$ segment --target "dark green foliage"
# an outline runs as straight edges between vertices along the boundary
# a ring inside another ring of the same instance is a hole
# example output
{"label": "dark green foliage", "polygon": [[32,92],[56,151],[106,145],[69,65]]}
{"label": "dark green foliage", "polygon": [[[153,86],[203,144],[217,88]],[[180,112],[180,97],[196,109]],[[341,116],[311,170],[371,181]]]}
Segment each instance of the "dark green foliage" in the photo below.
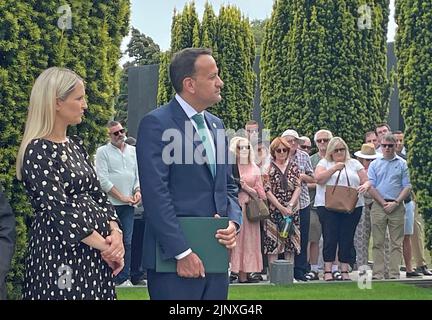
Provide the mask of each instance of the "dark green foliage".
{"label": "dark green foliage", "polygon": [[9,298],[19,298],[24,265],[23,259],[26,248],[27,227],[32,211],[21,183],[15,179],[15,161],[18,148],[23,134],[31,88],[36,77],[46,68],[52,66],[63,66],[73,69],[85,79],[88,104],[89,108],[82,124],[70,130],[69,134],[79,134],[84,140],[91,154],[106,137],[105,124],[112,117],[114,97],[118,94],[120,46],[121,39],[127,34],[130,6],[129,0],[121,0],[109,2],[100,0],[88,1],[71,1],[70,6],[72,17],[72,28],[61,30],[58,25],[59,19],[68,12],[57,11],[62,4],[51,0],[15,0],[0,1],[0,179],[17,217],[17,237],[16,252],[8,279]]}
{"label": "dark green foliage", "polygon": [[388,15],[388,1],[380,1],[369,4],[372,14],[372,23],[370,28],[360,29],[357,23],[360,16],[359,9],[366,1],[322,0],[311,1],[305,0],[277,0],[274,4],[272,15],[266,26],[266,31],[263,43],[261,63],[262,115],[265,126],[272,130],[272,136],[278,135],[288,128],[294,128],[301,134],[311,137],[318,129],[325,128],[344,138],[352,150],[359,147],[362,141],[364,132],[371,129],[376,122],[386,117],[388,106],[389,88],[386,70],[386,39]]}
{"label": "dark green foliage", "polygon": [[223,119],[226,126],[236,130],[243,127],[246,121],[251,118],[255,83],[255,75],[252,68],[255,55],[255,44],[249,21],[242,16],[238,8],[231,6],[221,7],[218,18],[215,14],[211,5],[206,3],[202,24],[198,20],[194,3],[186,5],[182,12],[174,12],[171,32],[171,50],[162,55],[159,70],[158,104],[166,103],[172,98],[174,91],[169,81],[168,68],[172,54],[187,47],[206,47],[211,49],[219,67],[221,77],[225,84],[222,94],[223,100],[218,104],[212,107],[210,111]]}
{"label": "dark green foliage", "polygon": [[398,82],[400,94],[400,102],[405,123],[406,143],[408,150],[408,163],[411,181],[415,192],[419,211],[423,215],[425,222],[428,247],[432,249],[432,176],[431,172],[432,164],[432,150],[430,146],[432,139],[432,5],[430,1],[405,0],[396,2],[396,18],[398,26],[398,31],[396,43],[396,51],[398,62]]}

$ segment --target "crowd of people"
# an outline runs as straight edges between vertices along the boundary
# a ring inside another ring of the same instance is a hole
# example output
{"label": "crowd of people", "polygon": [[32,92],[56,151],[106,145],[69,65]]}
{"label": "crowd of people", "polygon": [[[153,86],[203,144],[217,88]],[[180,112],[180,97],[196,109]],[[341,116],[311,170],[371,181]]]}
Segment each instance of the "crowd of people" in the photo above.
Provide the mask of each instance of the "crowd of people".
{"label": "crowd of people", "polygon": [[[244,159],[254,159],[257,154],[256,164],[261,167],[260,176],[266,192],[262,198],[267,200],[271,214],[269,219],[259,222],[247,222],[262,230],[261,243],[249,239],[247,230],[241,230],[236,257],[244,242],[249,247],[243,254],[244,258],[243,269],[236,267],[231,269],[231,282],[243,283],[246,275],[249,283],[262,280],[260,264],[247,264],[256,260],[257,254],[251,254],[250,244],[254,244],[256,252],[261,251],[266,265],[270,268],[276,258],[284,258],[294,264],[294,278],[298,281],[320,280],[320,270],[324,271],[321,279],[326,281],[350,280],[350,271],[372,266],[373,279],[399,279],[403,255],[407,277],[419,277],[432,275],[425,262],[422,224],[417,211],[409,179],[403,135],[401,131],[391,132],[387,123],[378,123],[374,131],[367,132],[361,149],[352,154],[342,137],[334,137],[330,130],[319,129],[313,137],[318,152],[312,154],[311,140],[291,129],[286,130],[280,137],[276,137],[268,147],[249,133],[258,131],[258,123],[252,120],[245,125],[246,138],[234,137],[231,142],[233,151],[237,148],[237,152],[245,152]],[[341,212],[327,207],[326,187],[337,185],[354,187],[358,193],[358,199],[353,211]],[[293,217],[294,230],[287,239],[281,238],[278,233],[286,216]],[[372,239],[372,256],[368,256],[370,239]],[[416,268],[412,264],[413,250]],[[250,190],[251,185],[240,188]],[[237,280],[237,272],[243,276]],[[261,185],[253,178],[255,185]],[[247,206],[244,200],[241,205]]]}
{"label": "crowd of people", "polygon": [[[311,156],[312,140],[289,128],[268,144],[258,139],[260,131],[257,122],[250,120],[245,126],[245,135],[227,140],[223,122],[205,109],[221,100],[222,81],[215,61],[209,49],[187,48],[175,54],[169,68],[170,78],[176,93],[170,103],[147,114],[141,121],[137,139],[128,138],[121,123],[112,120],[107,126],[108,143],[98,148],[94,160],[89,156],[80,137],[67,135],[68,128],[81,122],[87,108],[84,80],[70,69],[54,67],[47,69],[36,79],[31,93],[24,135],[17,155],[16,172],[28,194],[34,213],[29,231],[23,290],[23,299],[116,299],[115,286],[130,286],[142,279],[145,268],[150,299],[227,299],[229,280],[241,283],[257,282],[276,259],[285,259],[294,265],[294,278],[298,281],[320,280],[320,256],[323,261],[323,280],[350,280],[350,271],[369,263],[368,249],[370,236],[373,240],[373,275],[375,279],[398,278],[402,254],[405,260],[407,278],[430,274],[424,258],[423,232],[410,184],[402,131],[391,132],[387,123],[377,124],[375,131],[365,133],[365,143],[353,158],[346,142],[325,129],[318,130],[313,139],[318,151]],[[188,244],[179,222],[180,217],[214,218],[227,217],[227,225],[208,236],[229,250],[231,277],[226,273],[207,273],[203,262]],[[4,279],[12,257],[15,233],[11,210],[0,192],[0,254],[0,299],[5,296]],[[141,271],[131,273],[132,243],[135,209],[141,204],[146,215]],[[353,211],[339,212],[328,205],[326,186],[352,186],[359,194]],[[261,221],[249,221],[247,214],[251,200],[264,201],[268,207],[269,217]],[[180,138],[172,149],[180,151],[180,161],[167,161],[172,152],[166,152],[171,142],[164,134],[175,128]],[[176,260],[176,272],[161,272],[157,265],[157,259]],[[290,224],[289,233],[281,232],[288,220]],[[193,161],[187,164],[188,151],[194,155]],[[229,151],[236,161],[232,164],[228,161]],[[414,254],[417,270],[410,263]]]}

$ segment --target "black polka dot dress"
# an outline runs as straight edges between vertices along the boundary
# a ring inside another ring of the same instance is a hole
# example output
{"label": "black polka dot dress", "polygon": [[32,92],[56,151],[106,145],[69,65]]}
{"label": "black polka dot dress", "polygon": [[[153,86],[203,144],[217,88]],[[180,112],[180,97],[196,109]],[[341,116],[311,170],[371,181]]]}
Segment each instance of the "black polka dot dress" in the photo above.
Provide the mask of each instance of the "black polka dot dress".
{"label": "black polka dot dress", "polygon": [[61,299],[80,300],[99,299],[104,300],[115,299],[115,291],[112,270],[102,258],[99,250],[90,247],[81,241],[95,230],[105,237],[109,235],[109,222],[117,219],[115,212],[101,188],[87,154],[78,138],[73,138],[64,143],[56,143],[42,139],[35,139],[30,142],[24,155],[22,172],[24,185],[29,195],[35,214],[31,225],[23,292],[23,299],[48,300]]}

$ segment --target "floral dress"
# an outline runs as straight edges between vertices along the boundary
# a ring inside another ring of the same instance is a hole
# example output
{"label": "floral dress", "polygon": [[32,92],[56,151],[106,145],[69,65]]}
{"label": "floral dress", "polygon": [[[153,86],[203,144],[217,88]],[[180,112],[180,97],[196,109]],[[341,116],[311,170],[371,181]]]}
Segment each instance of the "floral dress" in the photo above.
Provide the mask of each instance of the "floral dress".
{"label": "floral dress", "polygon": [[[264,254],[278,254],[286,252],[291,252],[296,254],[300,254],[300,221],[298,209],[298,204],[293,216],[294,232],[287,238],[281,238],[279,235],[279,229],[283,222],[284,218],[280,211],[269,201],[270,219],[266,219],[264,223]],[[266,192],[270,191],[283,206],[288,206],[295,190],[300,184],[299,180],[300,174],[297,166],[294,162],[290,161],[287,165],[285,172],[281,171],[274,162],[271,163],[265,176],[264,188]]]}
{"label": "floral dress", "polygon": [[30,236],[25,266],[25,275],[23,293],[23,299],[49,300],[68,299],[74,300],[90,299],[115,299],[115,291],[112,270],[102,258],[100,251],[85,244],[80,241],[97,230],[104,238],[110,234],[109,221],[118,221],[115,211],[102,191],[94,170],[80,140],[73,138],[64,143],[56,143],[42,139],[35,139],[30,142],[25,152],[22,171],[24,184],[34,210],[34,215],[29,232]]}

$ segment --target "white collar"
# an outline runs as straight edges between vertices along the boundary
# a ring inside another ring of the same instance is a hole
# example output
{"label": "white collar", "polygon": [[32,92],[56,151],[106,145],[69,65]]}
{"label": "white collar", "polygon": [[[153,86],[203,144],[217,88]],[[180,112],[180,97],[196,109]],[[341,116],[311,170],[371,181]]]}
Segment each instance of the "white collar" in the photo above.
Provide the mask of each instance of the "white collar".
{"label": "white collar", "polygon": [[[188,103],[178,94],[177,95],[176,93],[175,98],[178,102],[182,108],[184,112],[185,112],[189,119],[192,119],[193,116],[198,113],[192,106]],[[200,112],[199,113],[204,116],[204,111]]]}

